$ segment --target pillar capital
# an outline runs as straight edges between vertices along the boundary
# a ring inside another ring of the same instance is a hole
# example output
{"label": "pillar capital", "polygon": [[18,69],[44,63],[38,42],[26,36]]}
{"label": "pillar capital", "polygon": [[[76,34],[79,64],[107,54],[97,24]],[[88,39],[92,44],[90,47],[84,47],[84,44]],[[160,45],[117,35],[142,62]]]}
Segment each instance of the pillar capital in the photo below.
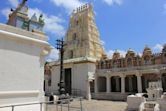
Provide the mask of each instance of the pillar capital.
{"label": "pillar capital", "polygon": [[95,93],[98,93],[98,78],[99,77],[95,76]]}
{"label": "pillar capital", "polygon": [[120,76],[121,78],[125,78],[127,76],[123,73],[121,73]]}
{"label": "pillar capital", "polygon": [[141,74],[143,73],[141,73],[137,71],[135,75],[138,77],[143,75]]}
{"label": "pillar capital", "polygon": [[154,72],[158,74],[160,74],[160,70],[159,69],[155,69],[155,71]]}
{"label": "pillar capital", "polygon": [[107,81],[106,83],[107,85],[106,84],[107,88],[107,93],[110,93],[110,76],[108,76],[106,80]]}
{"label": "pillar capital", "polygon": [[106,77],[107,78],[111,78],[111,75],[107,74]]}
{"label": "pillar capital", "polygon": [[125,76],[121,76],[121,93],[125,93]]}

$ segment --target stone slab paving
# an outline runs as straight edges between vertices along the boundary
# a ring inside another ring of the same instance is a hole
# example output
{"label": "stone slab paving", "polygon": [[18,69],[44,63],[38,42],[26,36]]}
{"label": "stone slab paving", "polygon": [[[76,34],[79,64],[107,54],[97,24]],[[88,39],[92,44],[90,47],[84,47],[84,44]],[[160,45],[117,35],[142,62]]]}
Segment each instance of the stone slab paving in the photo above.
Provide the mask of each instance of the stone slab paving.
{"label": "stone slab paving", "polygon": [[[127,105],[127,103],[125,102],[109,101],[101,100],[93,100],[89,101],[87,100],[83,100],[82,103],[83,107],[83,111],[126,111]],[[71,101],[70,107],[77,107],[79,109],[71,108],[70,109],[69,111],[80,111],[80,102],[78,101],[73,101],[72,103]],[[61,107],[59,105],[58,107],[55,105],[48,105],[47,107],[47,111],[61,111]],[[68,107],[67,103],[66,105],[62,105],[66,107],[62,107],[62,111],[68,111],[67,107]]]}

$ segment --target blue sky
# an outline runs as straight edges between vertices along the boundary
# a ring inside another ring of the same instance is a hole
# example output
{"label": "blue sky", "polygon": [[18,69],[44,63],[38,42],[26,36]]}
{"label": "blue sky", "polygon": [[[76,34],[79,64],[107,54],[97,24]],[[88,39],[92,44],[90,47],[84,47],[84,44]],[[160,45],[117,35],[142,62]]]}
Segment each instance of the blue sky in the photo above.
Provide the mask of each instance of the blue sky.
{"label": "blue sky", "polygon": [[[29,12],[30,17],[35,11],[38,16],[40,13],[44,13],[46,24],[44,30],[47,34],[49,38],[49,44],[54,45],[57,38],[65,37],[64,36],[68,26],[71,11],[80,5],[89,2],[93,2],[96,19],[96,23],[98,27],[100,33],[101,39],[104,43],[104,47],[108,55],[111,56],[115,49],[117,49],[124,55],[127,50],[131,48],[138,53],[142,53],[144,47],[147,45],[152,48],[153,52],[157,52],[161,51],[162,47],[166,41],[166,0],[28,0]],[[0,0],[0,23],[6,23],[7,19],[7,14],[9,13],[9,9],[16,7],[21,0]],[[55,55],[58,52],[54,50],[51,57],[52,59],[56,58]]]}

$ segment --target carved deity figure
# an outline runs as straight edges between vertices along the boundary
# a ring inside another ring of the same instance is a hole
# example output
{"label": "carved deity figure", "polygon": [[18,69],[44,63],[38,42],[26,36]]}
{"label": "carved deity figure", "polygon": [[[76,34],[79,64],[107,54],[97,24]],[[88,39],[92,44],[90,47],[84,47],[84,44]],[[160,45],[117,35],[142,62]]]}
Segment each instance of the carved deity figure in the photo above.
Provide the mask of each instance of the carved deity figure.
{"label": "carved deity figure", "polygon": [[22,28],[26,30],[28,30],[29,24],[29,22],[25,20],[23,23]]}
{"label": "carved deity figure", "polygon": [[44,20],[43,15],[42,13],[39,17],[39,23],[44,24]]}

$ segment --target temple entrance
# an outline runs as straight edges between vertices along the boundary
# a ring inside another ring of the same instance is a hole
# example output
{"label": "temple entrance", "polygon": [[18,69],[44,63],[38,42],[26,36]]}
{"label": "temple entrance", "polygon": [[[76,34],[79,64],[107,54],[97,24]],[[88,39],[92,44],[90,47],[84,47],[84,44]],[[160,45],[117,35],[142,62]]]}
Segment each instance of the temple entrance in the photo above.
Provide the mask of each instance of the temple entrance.
{"label": "temple entrance", "polygon": [[131,92],[135,93],[138,92],[137,89],[137,77],[134,75],[129,75],[131,76],[126,76],[125,81],[125,91],[127,92]]}
{"label": "temple entrance", "polygon": [[68,68],[64,70],[65,74],[64,72],[64,77],[65,87],[66,93],[67,93],[71,94],[72,88],[71,84],[72,86],[72,79],[71,68]]}
{"label": "temple entrance", "polygon": [[111,78],[111,91],[114,92],[121,92],[121,78],[118,76],[114,76],[112,77]]}
{"label": "temple entrance", "polygon": [[99,77],[98,80],[98,91],[101,92],[106,92],[106,77]]}
{"label": "temple entrance", "polygon": [[166,73],[162,74],[162,84],[163,92],[166,92]]}

